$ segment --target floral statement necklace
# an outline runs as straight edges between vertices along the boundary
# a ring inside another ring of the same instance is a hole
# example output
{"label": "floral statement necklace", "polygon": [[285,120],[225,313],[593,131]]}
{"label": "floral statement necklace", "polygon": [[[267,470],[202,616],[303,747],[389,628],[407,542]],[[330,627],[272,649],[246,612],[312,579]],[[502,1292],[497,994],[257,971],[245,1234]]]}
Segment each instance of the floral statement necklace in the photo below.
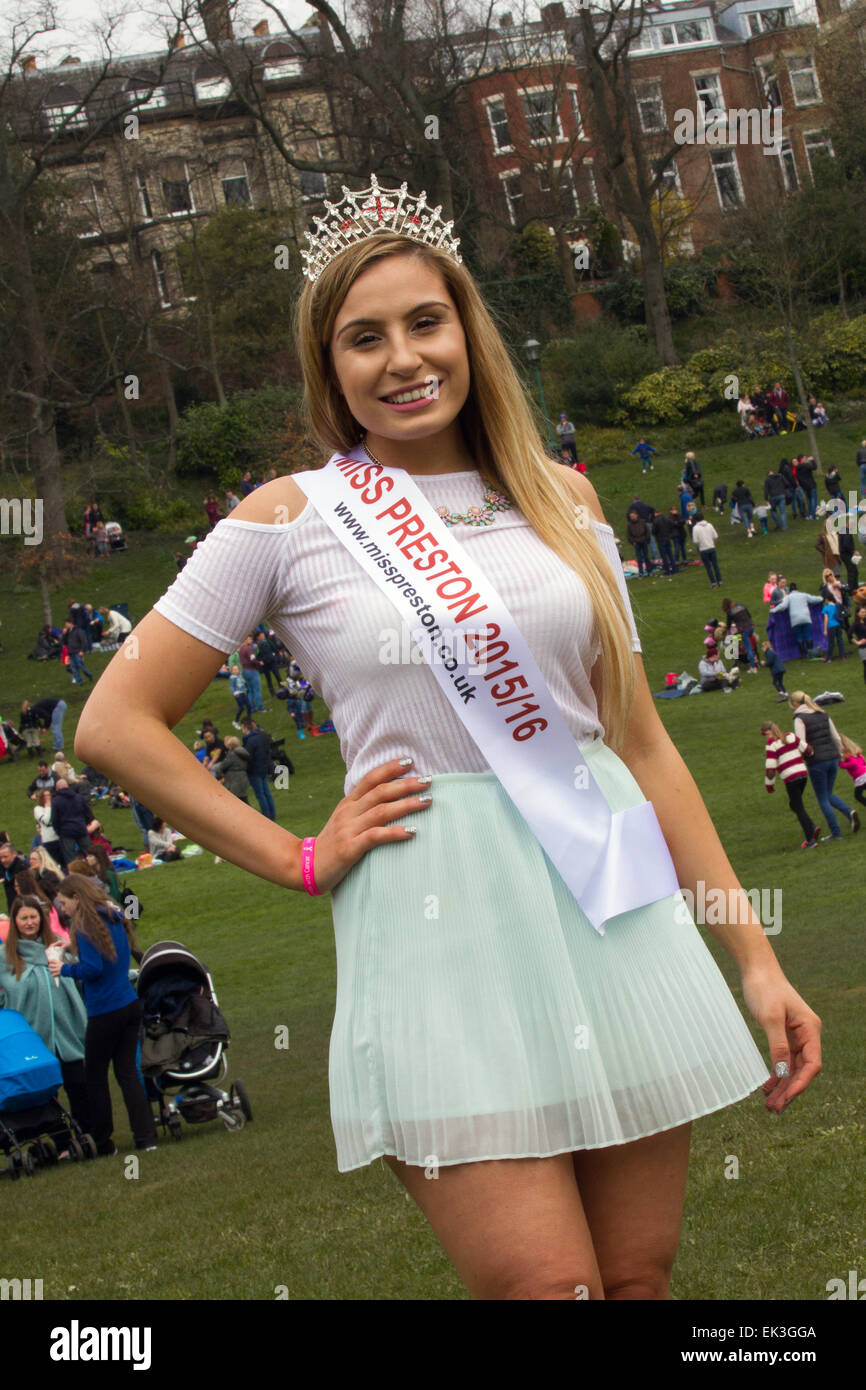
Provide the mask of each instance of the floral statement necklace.
{"label": "floral statement necklace", "polygon": [[[492,488],[485,489],[483,507],[475,505],[468,508],[466,514],[452,513],[445,506],[437,507],[436,511],[447,527],[459,523],[479,527],[493,524],[495,513],[511,509],[513,504],[510,499]],[[373,462],[381,465],[381,461],[375,456],[364,439],[363,446]]]}

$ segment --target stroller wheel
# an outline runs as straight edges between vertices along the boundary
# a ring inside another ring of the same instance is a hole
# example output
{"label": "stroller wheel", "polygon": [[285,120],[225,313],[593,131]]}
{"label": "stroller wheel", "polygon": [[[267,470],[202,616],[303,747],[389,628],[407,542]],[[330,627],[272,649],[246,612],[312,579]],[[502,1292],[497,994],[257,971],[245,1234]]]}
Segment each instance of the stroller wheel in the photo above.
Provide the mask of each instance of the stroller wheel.
{"label": "stroller wheel", "polygon": [[240,1109],[246,1121],[252,1121],[253,1117],[247,1091],[244,1082],[239,1079],[231,1086],[232,1099]]}
{"label": "stroller wheel", "polygon": [[71,1138],[68,1146],[70,1154],[75,1162],[82,1162],[85,1158],[85,1153],[78,1139],[73,1135]]}
{"label": "stroller wheel", "polygon": [[19,1180],[21,1176],[21,1164],[20,1155],[13,1152],[9,1156],[7,1162],[7,1170],[11,1179],[15,1181]]}
{"label": "stroller wheel", "polygon": [[38,1165],[30,1148],[24,1152],[22,1162],[23,1172],[29,1177],[34,1176]]}
{"label": "stroller wheel", "polygon": [[94,1159],[99,1155],[95,1141],[90,1134],[83,1134],[81,1137],[81,1145],[84,1159]]}
{"label": "stroller wheel", "polygon": [[168,1121],[168,1128],[173,1140],[177,1141],[181,1141],[183,1137],[183,1125],[179,1116],[173,1114]]}

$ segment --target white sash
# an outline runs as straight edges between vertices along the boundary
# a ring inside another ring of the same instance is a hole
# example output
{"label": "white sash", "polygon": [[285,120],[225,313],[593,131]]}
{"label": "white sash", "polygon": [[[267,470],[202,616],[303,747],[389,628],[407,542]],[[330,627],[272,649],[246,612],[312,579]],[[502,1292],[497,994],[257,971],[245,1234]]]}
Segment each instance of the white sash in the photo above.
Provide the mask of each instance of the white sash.
{"label": "white sash", "polygon": [[323,468],[292,475],[327,524],[371,578],[393,602],[452,707],[596,930],[603,936],[605,923],[619,914],[675,894],[679,888],[676,871],[651,802],[612,813],[515,623],[485,574],[473,562],[406,471],[369,462],[360,444],[346,456],[335,453]]}

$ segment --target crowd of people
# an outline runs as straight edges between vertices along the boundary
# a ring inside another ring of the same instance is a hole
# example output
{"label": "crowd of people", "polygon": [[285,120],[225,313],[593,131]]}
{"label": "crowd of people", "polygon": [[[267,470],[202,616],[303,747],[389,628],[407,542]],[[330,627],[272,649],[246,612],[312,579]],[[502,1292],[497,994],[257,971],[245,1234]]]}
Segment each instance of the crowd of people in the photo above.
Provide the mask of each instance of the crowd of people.
{"label": "crowd of people", "polygon": [[[806,428],[803,419],[791,408],[789,395],[780,382],[776,380],[772,386],[765,389],[755,384],[748,393],[740,393],[737,404],[737,411],[747,439],[792,433]],[[807,402],[811,424],[820,427],[829,423],[827,411],[814,395],[810,395]]]}

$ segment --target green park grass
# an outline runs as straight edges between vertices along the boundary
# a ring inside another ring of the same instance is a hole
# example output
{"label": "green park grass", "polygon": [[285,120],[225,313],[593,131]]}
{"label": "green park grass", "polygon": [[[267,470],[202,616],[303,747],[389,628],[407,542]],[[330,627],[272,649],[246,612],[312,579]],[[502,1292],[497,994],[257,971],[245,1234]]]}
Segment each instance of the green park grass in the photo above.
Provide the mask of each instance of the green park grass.
{"label": "green park grass", "polygon": [[[292,1299],[460,1299],[468,1296],[422,1215],[381,1160],[349,1174],[338,1174],[328,1106],[328,1045],[335,998],[335,956],[328,901],[289,893],[205,854],[128,877],[143,901],[139,943],[179,938],[207,963],[232,1032],[228,1081],[241,1076],[248,1087],[255,1121],[237,1134],[216,1123],[185,1129],[181,1144],[162,1138],[157,1153],[140,1155],[139,1177],[127,1176],[131,1136],[119,1093],[114,1092],[118,1158],[40,1171],[35,1178],[2,1182],[4,1276],[43,1278],[46,1299],[273,1299],[280,1288]],[[674,1273],[673,1296],[679,1299],[825,1300],[827,1280],[866,1269],[862,1224],[864,950],[861,893],[866,835],[800,852],[798,828],[781,787],[771,798],[763,790],[762,718],[791,725],[765,670],[732,696],[710,695],[659,703],[661,717],[693,773],[744,888],[782,888],[782,930],[770,939],[788,977],[824,1021],[824,1070],[808,1090],[780,1117],[766,1111],[761,1092],[695,1123],[681,1246]],[[703,567],[630,585],[652,689],[660,689],[666,670],[697,670],[705,621],[719,614],[722,596],[744,601],[761,622],[761,587],[769,568],[779,568],[811,592],[821,583],[816,523],[791,522],[789,531],[751,540],[713,511],[724,588],[711,591]],[[23,699],[61,693],[69,705],[65,726],[67,753],[88,689],[73,687],[60,667],[26,661],[42,619],[38,593],[0,576],[3,656],[2,714],[11,718]],[[335,735],[298,741],[281,702],[261,722],[286,740],[296,771],[288,789],[275,791],[278,821],[294,834],[317,833],[342,795],[344,771]],[[94,565],[91,578],[74,584],[75,596],[96,603],[125,601],[137,621],[172,581],[179,536],[132,535],[128,551]],[[623,536],[625,507],[635,492],[659,506],[672,504],[682,455],[662,452],[645,478],[633,457],[591,473],[610,521]],[[698,451],[709,503],[714,483],[744,477],[758,497],[766,469],[806,438],[732,443]],[[786,688],[841,689],[846,702],[832,711],[840,729],[866,742],[866,691],[860,661],[829,665],[790,663]],[[36,766],[26,759],[0,765],[0,823],[25,850],[33,834],[32,805],[23,794]],[[846,488],[856,486],[854,451],[866,429],[862,419],[821,432],[825,467],[837,462]],[[233,705],[225,682],[216,679],[175,731],[188,744],[204,714],[226,729]],[[95,806],[113,844],[142,849],[131,814]],[[705,940],[741,1003],[737,970],[704,928]],[[851,782],[841,773],[836,789],[853,806]],[[111,658],[93,652],[88,663],[97,676]],[[55,619],[64,611],[69,586],[56,594]],[[274,1046],[282,1025],[289,1027],[289,1049]],[[766,1037],[749,1018],[757,1043],[766,1057]],[[739,1161],[739,1177],[726,1178],[730,1155]]]}

